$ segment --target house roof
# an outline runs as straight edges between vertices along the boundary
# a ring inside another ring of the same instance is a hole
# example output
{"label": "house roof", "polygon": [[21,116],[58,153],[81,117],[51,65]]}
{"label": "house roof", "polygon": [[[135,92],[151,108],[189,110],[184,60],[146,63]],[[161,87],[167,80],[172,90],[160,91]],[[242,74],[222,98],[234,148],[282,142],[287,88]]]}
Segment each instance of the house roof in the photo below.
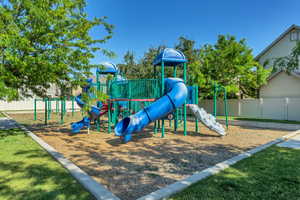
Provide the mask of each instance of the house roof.
{"label": "house roof", "polygon": [[[282,72],[284,72],[284,70],[280,70],[276,72],[275,72],[271,75],[268,77],[267,81],[269,81],[275,77]],[[297,78],[300,78],[300,72],[298,71],[292,71],[294,72],[290,72],[290,76],[291,75]]]}
{"label": "house roof", "polygon": [[270,49],[275,45],[283,38],[289,33],[293,30],[300,30],[300,26],[294,24],[291,26],[278,37],[269,45],[258,54],[255,58],[257,60],[262,56]]}

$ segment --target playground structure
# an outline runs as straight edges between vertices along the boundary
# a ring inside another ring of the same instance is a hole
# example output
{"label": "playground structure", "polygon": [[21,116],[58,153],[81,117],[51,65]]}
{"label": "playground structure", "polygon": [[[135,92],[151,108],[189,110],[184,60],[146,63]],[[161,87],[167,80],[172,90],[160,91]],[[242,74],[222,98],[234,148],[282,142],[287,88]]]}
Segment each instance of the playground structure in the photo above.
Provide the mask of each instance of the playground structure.
{"label": "playground structure", "polygon": [[[55,113],[58,115],[60,115],[60,123],[63,124],[64,122],[64,118],[67,112],[66,103],[66,97],[61,97],[63,98],[47,98],[37,99],[39,98],[34,99],[34,119],[36,122],[37,118],[37,103],[40,101],[44,102],[44,124],[47,125],[49,120],[51,119],[51,114],[53,113],[52,102],[55,102]],[[74,102],[75,98],[73,97],[71,97],[72,106],[71,108],[72,116],[74,116],[75,108]]]}
{"label": "playground structure", "polygon": [[[115,136],[120,136],[124,142],[130,141],[132,137],[132,133],[140,131],[146,126],[154,121],[153,133],[161,132],[161,137],[165,137],[165,121],[169,121],[169,125],[174,128],[175,133],[179,127],[183,125],[183,134],[187,136],[187,108],[190,107],[195,118],[195,131],[199,132],[198,121],[200,121],[208,127],[221,135],[225,135],[225,129],[216,121],[214,116],[208,114],[198,107],[198,86],[186,86],[186,77],[187,61],[183,53],[174,49],[166,48],[155,59],[153,63],[154,67],[154,79],[146,79],[128,80],[121,75],[117,67],[111,63],[102,63],[103,68],[96,71],[96,83],[91,79],[87,79],[87,84],[82,91],[92,98],[96,96],[90,92],[90,87],[96,87],[97,90],[107,94],[110,97],[104,102],[97,101],[96,105],[92,105],[87,115],[80,121],[72,124],[72,132],[77,133],[84,127],[90,128],[91,121],[97,124],[97,130],[106,127],[101,122],[100,117],[107,113],[107,132],[110,133],[114,127]],[[173,71],[173,78],[165,78],[165,68],[172,67]],[[86,104],[81,99],[82,93],[74,99],[81,108]],[[113,78],[103,83],[100,78],[108,74],[112,74]],[[182,70],[183,79],[177,77],[178,70]],[[156,72],[160,66],[160,73]]]}
{"label": "playground structure", "polygon": [[[205,126],[221,135],[225,135],[226,133],[222,125],[216,121],[217,101],[218,93],[223,92],[226,115],[226,127],[228,127],[226,88],[216,84],[213,85],[214,95],[214,104],[213,115],[209,114],[203,109],[198,107],[198,86],[186,86],[187,61],[183,53],[174,49],[166,48],[156,57],[153,63],[154,70],[153,79],[145,79],[127,80],[120,72],[116,65],[106,62],[101,64],[102,68],[96,69],[96,82],[91,78],[86,80],[86,84],[82,89],[82,93],[75,97],[71,97],[72,105],[72,117],[74,114],[74,101],[82,108],[86,105],[82,98],[83,94],[96,99],[96,105],[91,105],[87,115],[81,120],[71,124],[72,133],[78,133],[83,128],[90,128],[91,123],[95,123],[98,131],[102,129],[110,134],[114,128],[115,135],[121,137],[125,143],[132,139],[132,133],[140,131],[146,126],[152,122],[154,122],[153,130],[154,134],[161,132],[161,137],[165,137],[165,122],[169,120],[169,127],[173,127],[175,134],[179,127],[183,126],[183,134],[187,136],[187,108],[189,108],[194,116],[195,132],[199,132],[199,128],[198,121],[202,122]],[[56,102],[55,112],[60,114],[60,123],[64,123],[64,117],[67,111],[66,106],[66,97],[54,98],[35,99],[34,108],[34,121],[37,117],[36,103],[42,100],[45,104],[45,116],[44,114],[45,125],[51,119],[52,107],[51,102]],[[99,101],[95,95],[95,91],[107,94],[109,98],[104,101]],[[165,69],[170,66],[173,70],[173,78],[165,78]],[[107,120],[99,120],[104,115]],[[182,79],[176,76],[182,74]],[[110,73],[110,79],[107,78]]]}
{"label": "playground structure", "polygon": [[224,106],[226,127],[228,128],[228,113],[227,96],[227,92],[225,87],[221,85],[217,84],[214,81],[213,86],[213,93],[214,91],[213,100],[213,114],[215,118],[217,115],[217,98],[219,93],[222,92],[223,92],[223,98]]}

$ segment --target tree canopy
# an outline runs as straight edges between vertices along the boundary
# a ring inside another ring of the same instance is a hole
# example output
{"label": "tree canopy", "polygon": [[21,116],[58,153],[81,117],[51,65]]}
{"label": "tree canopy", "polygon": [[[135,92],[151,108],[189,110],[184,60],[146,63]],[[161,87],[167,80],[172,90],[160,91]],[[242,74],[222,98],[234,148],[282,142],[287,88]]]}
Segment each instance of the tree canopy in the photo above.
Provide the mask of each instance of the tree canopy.
{"label": "tree canopy", "polygon": [[[195,84],[199,86],[202,98],[212,98],[212,84],[215,83],[222,85],[227,89],[229,96],[233,98],[246,96],[251,97],[256,97],[258,88],[265,83],[270,71],[265,69],[255,60],[251,49],[246,44],[245,39],[237,41],[235,37],[231,36],[220,35],[215,45],[207,44],[199,48],[195,46],[195,41],[188,39],[184,37],[180,37],[174,47],[184,53],[188,60],[188,70],[187,77],[189,86]],[[154,47],[149,48],[142,58],[138,62],[134,57],[132,52],[127,52],[124,57],[124,62],[121,67],[128,69],[124,71],[129,78],[154,78],[152,62],[155,57],[165,46],[160,46],[156,48]],[[172,68],[166,68],[166,76],[172,76]],[[178,76],[182,76],[182,71],[178,70]]]}
{"label": "tree canopy", "polygon": [[222,85],[226,88],[230,97],[240,96],[242,99],[244,96],[255,97],[257,89],[266,82],[266,80],[269,75],[269,71],[265,69],[255,60],[251,50],[246,44],[244,39],[237,41],[235,37],[220,35],[215,45],[205,45],[200,49],[198,64],[197,62],[191,65],[192,70],[192,80],[200,86],[207,97],[212,95],[210,84],[215,83]]}
{"label": "tree canopy", "polygon": [[[88,19],[85,10],[86,3],[85,0],[8,0],[6,1],[0,1],[0,99],[11,100],[34,95],[41,96],[45,96],[48,88],[53,84],[63,87],[72,87],[80,84],[84,77],[90,75],[90,68],[97,67],[90,64],[90,60],[97,51],[109,56],[113,54],[99,46],[106,42],[112,35],[112,28],[114,27],[106,22],[106,17],[100,18]],[[99,28],[99,31],[105,31],[105,35],[101,38],[93,39],[88,33],[94,28]]]}

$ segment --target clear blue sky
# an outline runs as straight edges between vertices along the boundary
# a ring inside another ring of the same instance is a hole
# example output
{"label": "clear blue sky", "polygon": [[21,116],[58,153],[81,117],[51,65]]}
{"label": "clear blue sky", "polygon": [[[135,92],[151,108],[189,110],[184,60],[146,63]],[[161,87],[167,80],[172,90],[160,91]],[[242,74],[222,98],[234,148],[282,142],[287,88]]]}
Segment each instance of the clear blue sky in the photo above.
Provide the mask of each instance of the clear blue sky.
{"label": "clear blue sky", "polygon": [[[92,63],[97,63],[108,60],[117,63],[122,62],[125,51],[130,50],[134,52],[137,58],[140,58],[149,47],[162,44],[172,48],[176,42],[179,36],[185,36],[196,41],[198,46],[208,43],[214,44],[219,34],[230,34],[235,36],[239,39],[244,38],[247,40],[247,44],[251,47],[256,55],[292,24],[296,24],[300,25],[300,0],[186,0],[185,1],[175,0],[87,0],[88,5],[86,9],[89,17],[95,17],[108,16],[108,22],[115,26],[113,38],[106,43],[103,47],[113,51],[117,54],[117,58],[113,59],[106,58],[102,55],[98,54]],[[92,37],[100,36],[104,32],[100,30],[92,30]]]}

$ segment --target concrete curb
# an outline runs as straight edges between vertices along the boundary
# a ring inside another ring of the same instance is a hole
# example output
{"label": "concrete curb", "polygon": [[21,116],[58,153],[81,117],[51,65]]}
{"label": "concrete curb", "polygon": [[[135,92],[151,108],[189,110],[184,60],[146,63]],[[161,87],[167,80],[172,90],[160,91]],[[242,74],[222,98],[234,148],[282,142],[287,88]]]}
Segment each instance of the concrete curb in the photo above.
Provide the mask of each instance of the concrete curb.
{"label": "concrete curb", "polygon": [[277,144],[286,140],[289,138],[294,136],[300,133],[300,130],[298,130],[294,132],[277,139],[274,140],[270,142],[257,147],[224,161],[219,163],[212,167],[206,169],[202,171],[196,173],[186,178],[176,182],[156,191],[144,196],[137,199],[138,200],[156,200],[165,199],[169,197],[174,194],[179,192],[191,185],[219,172],[242,160],[251,156],[256,153],[261,151],[273,145]]}
{"label": "concrete curb", "polygon": [[57,151],[51,146],[45,142],[40,138],[30,131],[25,127],[24,126],[19,124],[14,120],[6,113],[4,113],[4,114],[8,119],[13,120],[20,129],[21,129],[43,148],[55,159],[65,168],[66,168],[75,179],[98,200],[121,200],[113,194],[113,193],[108,190],[102,185],[96,181],[77,166],[73,163],[67,159],[60,153]]}

